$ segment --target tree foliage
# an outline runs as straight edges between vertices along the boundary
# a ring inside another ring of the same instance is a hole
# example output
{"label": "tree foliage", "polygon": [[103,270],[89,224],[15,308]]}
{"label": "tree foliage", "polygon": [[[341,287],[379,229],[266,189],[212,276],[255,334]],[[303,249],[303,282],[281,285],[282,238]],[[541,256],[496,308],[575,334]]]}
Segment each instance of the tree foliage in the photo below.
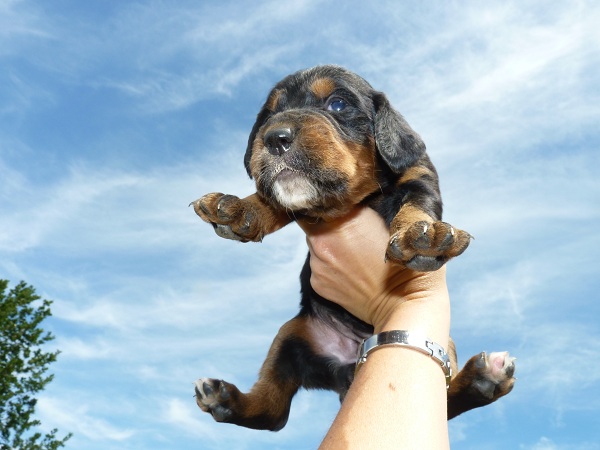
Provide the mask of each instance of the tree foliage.
{"label": "tree foliage", "polygon": [[46,385],[52,381],[53,375],[46,374],[49,365],[57,360],[58,351],[46,352],[42,346],[55,338],[50,332],[46,332],[40,327],[43,320],[51,315],[51,301],[43,300],[35,294],[35,289],[22,282],[7,293],[8,280],[0,280],[0,449],[39,450],[62,448],[71,435],[58,440],[56,428],[46,435],[36,430],[42,424],[34,417],[37,400],[34,396],[44,389]]}

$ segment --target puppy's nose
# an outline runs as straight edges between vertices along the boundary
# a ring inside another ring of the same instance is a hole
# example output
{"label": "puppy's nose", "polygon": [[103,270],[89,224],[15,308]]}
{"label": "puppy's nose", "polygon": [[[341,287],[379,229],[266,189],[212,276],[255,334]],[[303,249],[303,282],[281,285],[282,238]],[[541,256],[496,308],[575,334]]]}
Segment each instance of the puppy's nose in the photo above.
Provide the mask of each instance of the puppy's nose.
{"label": "puppy's nose", "polygon": [[274,129],[267,132],[264,137],[264,142],[266,146],[269,153],[275,156],[281,156],[290,149],[291,144],[293,141],[293,131],[289,128],[277,128],[279,129]]}

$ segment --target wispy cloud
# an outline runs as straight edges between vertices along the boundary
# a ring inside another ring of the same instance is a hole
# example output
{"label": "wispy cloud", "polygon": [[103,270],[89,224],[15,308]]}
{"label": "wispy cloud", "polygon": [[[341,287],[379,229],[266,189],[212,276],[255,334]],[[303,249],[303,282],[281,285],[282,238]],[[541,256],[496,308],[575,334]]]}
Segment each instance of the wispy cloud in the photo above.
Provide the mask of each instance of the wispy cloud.
{"label": "wispy cloud", "polygon": [[[599,11],[586,9],[584,1],[548,9],[541,16],[538,11],[539,3],[524,5],[505,4],[456,8],[448,6],[418,16],[424,29],[434,23],[454,26],[437,26],[414,43],[401,25],[393,31],[401,44],[394,47],[381,45],[371,46],[351,39],[344,45],[361,49],[358,65],[375,86],[389,93],[393,101],[424,136],[429,147],[446,160],[476,154],[483,148],[503,145],[516,150],[537,143],[564,137],[564,133],[575,132],[581,125],[590,126],[600,113],[597,89],[590,89],[595,81],[589,77],[590,69],[600,62],[596,46],[600,38],[597,24]],[[382,20],[405,22],[400,15],[406,12],[399,9]]]}
{"label": "wispy cloud", "polygon": [[42,12],[27,2],[22,0],[4,0],[0,5],[0,56],[12,55],[18,52],[20,47],[32,41],[37,41],[52,38],[52,33],[48,27],[48,23],[44,20]]}
{"label": "wispy cloud", "polygon": [[135,431],[131,429],[117,427],[103,420],[97,418],[95,412],[89,411],[87,406],[76,403],[71,403],[66,407],[64,398],[58,399],[45,396],[39,400],[37,405],[41,417],[60,424],[62,429],[69,430],[74,430],[79,436],[84,437],[92,441],[96,441],[121,442],[133,436]]}
{"label": "wispy cloud", "polygon": [[[43,28],[51,29],[54,46],[51,53],[43,52],[20,55],[22,59],[36,62],[64,82],[76,85],[87,85],[97,89],[115,90],[133,98],[138,103],[138,112],[161,113],[187,108],[197,102],[221,95],[230,95],[241,81],[273,68],[279,60],[297,54],[304,44],[300,41],[282,46],[277,43],[284,28],[288,39],[291,33],[300,34],[292,24],[314,10],[316,2],[296,2],[284,5],[271,1],[255,5],[239,5],[233,9],[228,5],[203,6],[168,2],[151,2],[143,4],[123,4],[113,9],[109,19],[97,24],[90,19],[64,25],[64,18],[52,11],[44,15],[44,23],[37,20],[41,13],[29,16],[17,8],[6,8],[5,22],[27,21],[32,32],[48,37]],[[4,32],[16,37],[20,28],[13,25]]]}
{"label": "wispy cloud", "polygon": [[530,445],[524,444],[518,447],[523,450],[596,450],[600,449],[600,444],[591,442],[579,442],[575,444],[557,444],[554,440],[544,436],[541,436],[538,441]]}

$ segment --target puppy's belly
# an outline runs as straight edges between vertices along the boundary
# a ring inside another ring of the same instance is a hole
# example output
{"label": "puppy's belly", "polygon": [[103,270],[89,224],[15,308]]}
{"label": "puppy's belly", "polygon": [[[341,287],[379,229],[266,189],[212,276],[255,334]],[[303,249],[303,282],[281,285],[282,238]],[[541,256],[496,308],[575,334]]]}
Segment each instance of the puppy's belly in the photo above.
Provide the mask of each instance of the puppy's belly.
{"label": "puppy's belly", "polygon": [[321,356],[332,357],[338,359],[342,365],[356,363],[358,351],[359,343],[355,338],[347,336],[340,330],[336,330],[319,320],[315,319],[309,319],[308,324],[308,328],[314,351]]}

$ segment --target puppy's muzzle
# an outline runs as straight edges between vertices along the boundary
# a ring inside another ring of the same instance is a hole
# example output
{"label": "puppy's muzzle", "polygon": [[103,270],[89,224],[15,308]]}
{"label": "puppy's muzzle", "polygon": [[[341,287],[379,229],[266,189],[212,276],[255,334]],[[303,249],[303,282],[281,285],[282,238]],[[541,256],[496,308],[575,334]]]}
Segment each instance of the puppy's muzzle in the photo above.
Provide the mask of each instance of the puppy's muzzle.
{"label": "puppy's muzzle", "polygon": [[286,127],[284,128],[277,128],[267,132],[264,137],[264,142],[267,149],[270,154],[276,156],[281,156],[289,150],[294,139],[294,134],[292,129]]}

